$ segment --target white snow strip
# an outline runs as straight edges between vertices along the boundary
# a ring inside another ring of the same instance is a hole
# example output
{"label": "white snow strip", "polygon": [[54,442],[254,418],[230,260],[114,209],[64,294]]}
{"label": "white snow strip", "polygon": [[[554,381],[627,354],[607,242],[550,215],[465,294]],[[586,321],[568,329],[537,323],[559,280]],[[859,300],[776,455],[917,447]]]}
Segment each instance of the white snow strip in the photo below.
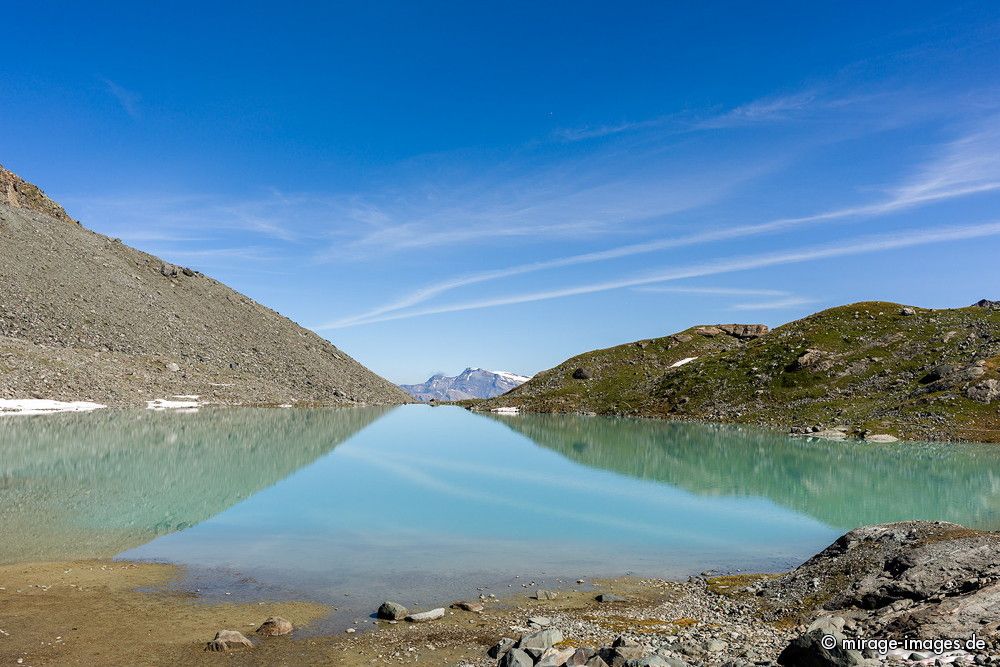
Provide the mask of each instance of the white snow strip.
{"label": "white snow strip", "polygon": [[167,410],[187,411],[196,410],[203,404],[197,400],[198,396],[187,395],[173,396],[173,398],[183,400],[156,399],[147,402],[147,409],[160,411]]}
{"label": "white snow strip", "polygon": [[671,367],[679,367],[684,365],[698,358],[699,357],[689,357],[680,360],[672,364]]}
{"label": "white snow strip", "polygon": [[524,383],[531,379],[530,377],[517,374],[507,371],[490,371],[495,374],[509,380],[516,382]]}
{"label": "white snow strip", "polygon": [[85,412],[107,407],[102,404],[80,401],[68,402],[43,399],[0,399],[0,415],[38,415],[68,412]]}
{"label": "white snow strip", "polygon": [[491,412],[499,414],[515,415],[519,414],[520,411],[518,407],[499,407],[491,410]]}

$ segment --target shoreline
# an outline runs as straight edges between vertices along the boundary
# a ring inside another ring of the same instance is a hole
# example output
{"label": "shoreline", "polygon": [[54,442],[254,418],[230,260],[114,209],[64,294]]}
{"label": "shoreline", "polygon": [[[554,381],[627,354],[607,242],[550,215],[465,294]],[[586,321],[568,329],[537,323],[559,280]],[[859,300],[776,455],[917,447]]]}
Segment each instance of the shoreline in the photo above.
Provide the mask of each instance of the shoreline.
{"label": "shoreline", "polygon": [[[535,599],[525,595],[468,600],[471,610],[446,606],[437,619],[424,623],[377,621],[369,631],[315,635],[308,631],[331,610],[326,604],[292,602],[209,603],[194,592],[167,588],[183,571],[177,566],[104,560],[0,566],[0,661],[39,667],[72,663],[112,665],[151,664],[217,665],[222,658],[232,665],[315,664],[359,665],[413,663],[491,667],[498,661],[486,653],[492,647],[502,654],[516,642],[546,641],[548,654],[560,666],[571,656],[601,655],[623,666],[628,655],[639,665],[681,667],[685,665],[728,666],[807,664],[801,656],[819,656],[818,638],[831,633],[841,642],[847,637],[913,637],[929,640],[975,633],[986,642],[979,652],[855,654],[846,662],[808,662],[821,665],[948,664],[1000,664],[1000,615],[993,612],[1000,603],[1000,563],[994,562],[1000,535],[940,522],[905,522],[860,528],[850,532],[791,572],[772,575],[749,574],[693,577],[686,581],[628,577],[576,583],[588,590],[555,590],[555,596],[533,588]],[[219,630],[237,630],[253,640],[254,647],[227,651],[224,658],[203,648]],[[300,631],[284,637],[257,637],[252,630],[272,615],[289,619]]]}

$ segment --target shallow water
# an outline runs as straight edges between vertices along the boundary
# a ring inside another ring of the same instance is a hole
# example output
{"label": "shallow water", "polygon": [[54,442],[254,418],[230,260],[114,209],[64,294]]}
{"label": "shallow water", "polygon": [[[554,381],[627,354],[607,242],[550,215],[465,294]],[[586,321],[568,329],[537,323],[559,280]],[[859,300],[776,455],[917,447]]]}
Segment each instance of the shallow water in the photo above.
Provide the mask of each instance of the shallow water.
{"label": "shallow water", "polygon": [[983,445],[885,444],[809,442],[749,428],[571,416],[490,416],[447,407],[406,406],[394,409],[296,410],[217,409],[191,414],[109,411],[91,414],[0,418],[0,562],[100,557],[159,560],[187,565],[190,577],[181,585],[198,587],[205,596],[310,598],[338,606],[329,624],[352,626],[386,597],[421,607],[477,595],[480,588],[502,595],[533,581],[555,588],[563,580],[627,574],[681,577],[707,569],[780,570],[797,564],[848,529],[863,524],[912,518],[949,520],[980,528],[1000,528],[1000,447]]}

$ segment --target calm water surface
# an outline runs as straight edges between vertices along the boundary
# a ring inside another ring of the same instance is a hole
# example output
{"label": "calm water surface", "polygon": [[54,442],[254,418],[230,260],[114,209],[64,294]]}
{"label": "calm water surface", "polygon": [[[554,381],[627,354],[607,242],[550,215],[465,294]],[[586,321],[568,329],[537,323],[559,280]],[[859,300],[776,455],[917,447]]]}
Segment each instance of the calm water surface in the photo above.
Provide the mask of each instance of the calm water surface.
{"label": "calm water surface", "polygon": [[476,595],[481,587],[501,595],[532,581],[555,587],[563,580],[626,574],[680,577],[707,569],[780,570],[797,564],[850,528],[863,524],[912,518],[949,520],[980,528],[1000,528],[1000,447],[981,445],[892,444],[808,442],[753,429],[574,416],[488,416],[453,408],[407,406],[394,409],[306,410],[217,409],[193,414],[121,412],[0,419],[0,562],[101,557],[166,561],[188,566],[188,581],[207,597],[296,597],[330,602],[339,608],[328,624],[353,624],[387,596],[418,607]]}

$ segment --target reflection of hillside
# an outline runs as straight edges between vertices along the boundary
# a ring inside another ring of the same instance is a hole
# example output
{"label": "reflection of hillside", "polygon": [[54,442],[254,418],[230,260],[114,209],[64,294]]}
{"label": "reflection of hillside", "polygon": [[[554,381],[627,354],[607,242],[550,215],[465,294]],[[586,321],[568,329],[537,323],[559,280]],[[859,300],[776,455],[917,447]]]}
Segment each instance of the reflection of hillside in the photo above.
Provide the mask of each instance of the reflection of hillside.
{"label": "reflection of hillside", "polygon": [[838,529],[901,519],[927,519],[946,520],[984,528],[1000,528],[1000,448],[993,446],[905,443],[889,445],[798,440],[750,428],[641,420],[596,418],[567,415],[524,415],[510,418],[496,417],[515,431],[579,463],[639,478],[664,482],[698,494],[759,496],[810,516]]}
{"label": "reflection of hillside", "polygon": [[307,465],[379,418],[386,409],[361,408],[316,410],[222,409],[182,415],[153,412],[115,412],[0,419],[0,524],[7,535],[17,535],[17,539],[0,540],[0,563],[110,556],[154,538],[201,522]]}

